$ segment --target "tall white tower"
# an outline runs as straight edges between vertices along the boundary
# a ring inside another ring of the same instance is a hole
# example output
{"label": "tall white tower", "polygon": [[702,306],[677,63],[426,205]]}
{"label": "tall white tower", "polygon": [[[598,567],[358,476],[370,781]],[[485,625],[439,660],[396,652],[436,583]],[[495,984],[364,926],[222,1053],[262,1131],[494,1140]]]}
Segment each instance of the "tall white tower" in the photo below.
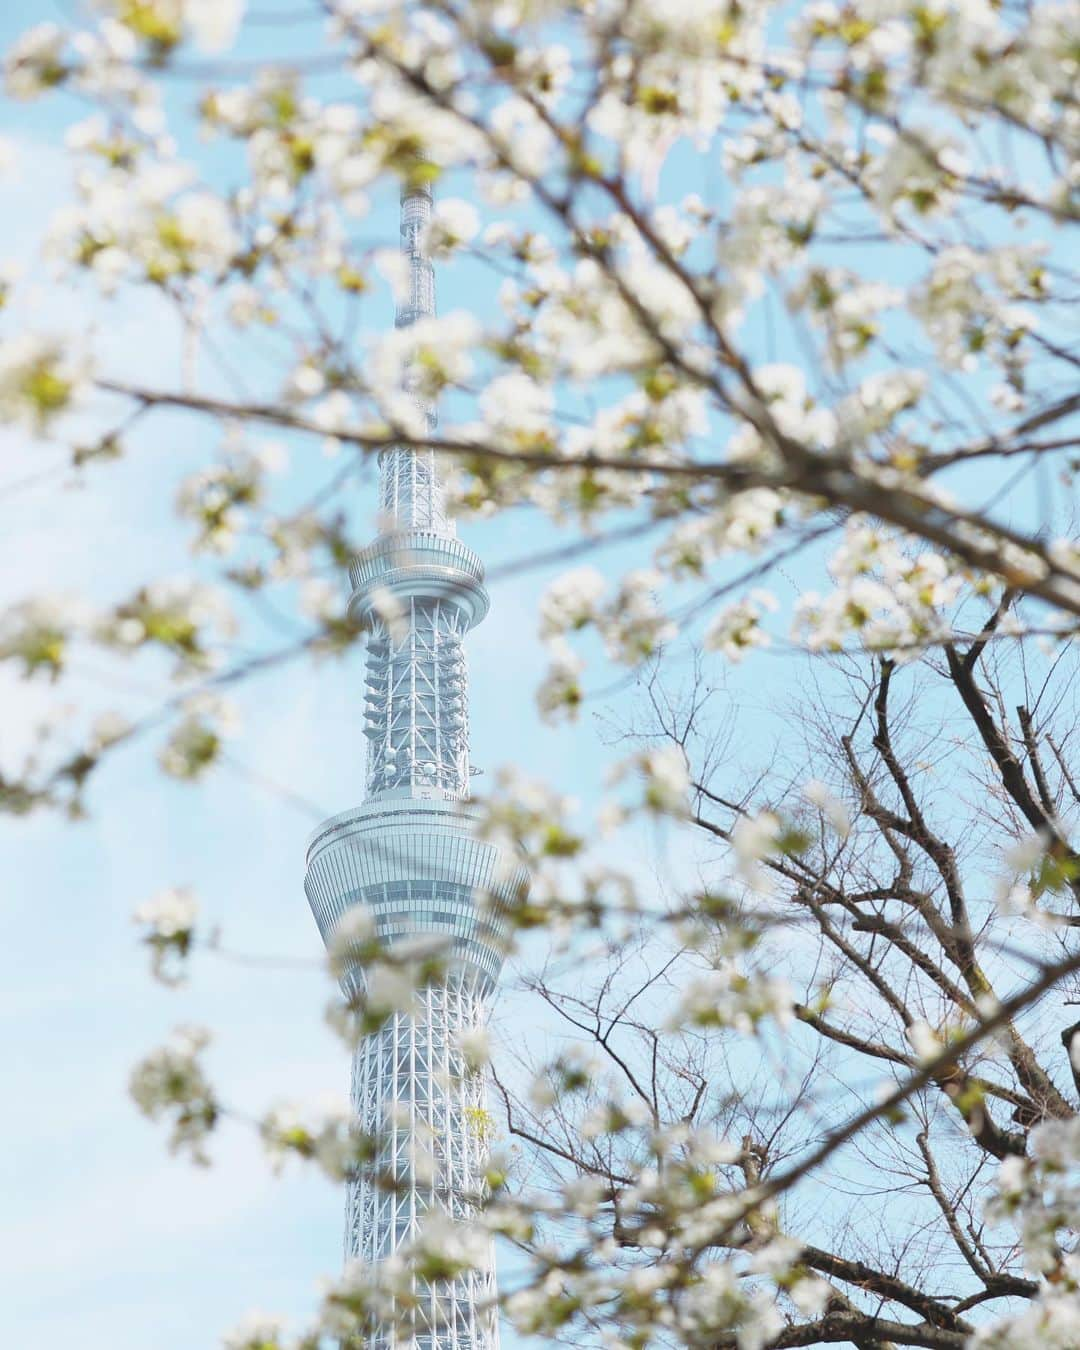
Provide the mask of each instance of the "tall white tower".
{"label": "tall white tower", "polygon": [[[349,1183],[345,1257],[375,1265],[413,1237],[425,1216],[436,1210],[466,1222],[482,1188],[488,1128],[483,1077],[470,1073],[457,1043],[458,1034],[483,1023],[503,958],[498,906],[526,882],[521,866],[505,867],[495,845],[474,838],[469,810],[468,688],[463,639],[489,610],[480,559],[457,539],[448,517],[435,452],[395,448],[380,457],[380,495],[384,532],[351,565],[351,612],[368,630],[364,732],[369,742],[364,802],[322,824],[309,842],[305,890],[325,942],[350,906],[366,905],[374,916],[378,938],[388,946],[425,935],[443,937],[448,957],[445,978],[419,992],[413,1012],[396,1014],[359,1044],[353,1063],[352,1101],[362,1129],[384,1140],[379,1159]],[[417,1286],[415,1319],[408,1343],[418,1350],[497,1350],[494,1256],[489,1244],[487,1265],[466,1277]],[[403,328],[435,313],[433,268],[423,246],[433,201],[426,187],[409,187],[401,198],[401,246],[410,263],[411,289],[395,320]],[[362,1342],[373,1350],[399,1344],[389,1326],[373,1324]],[[418,1177],[412,1163],[418,1149],[434,1158],[434,1172]],[[399,617],[387,623],[387,593]],[[434,409],[424,408],[430,429],[435,427]]]}

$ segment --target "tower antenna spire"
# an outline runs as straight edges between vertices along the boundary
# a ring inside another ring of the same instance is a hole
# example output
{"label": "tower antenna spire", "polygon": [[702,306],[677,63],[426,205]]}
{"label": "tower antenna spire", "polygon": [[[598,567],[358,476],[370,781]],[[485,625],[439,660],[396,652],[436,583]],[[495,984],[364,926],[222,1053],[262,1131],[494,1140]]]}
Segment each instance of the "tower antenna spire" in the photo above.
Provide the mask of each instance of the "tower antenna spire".
{"label": "tower antenna spire", "polygon": [[[453,536],[454,528],[446,513],[442,478],[434,451],[396,448],[380,455],[380,502],[384,516],[402,528],[430,529]],[[427,252],[426,239],[433,208],[432,190],[425,182],[413,182],[402,187],[400,208],[400,248],[408,264],[408,293],[396,306],[395,327],[402,329],[436,316],[436,302],[434,267]],[[429,433],[433,434],[437,425],[437,412],[430,402],[419,400]]]}

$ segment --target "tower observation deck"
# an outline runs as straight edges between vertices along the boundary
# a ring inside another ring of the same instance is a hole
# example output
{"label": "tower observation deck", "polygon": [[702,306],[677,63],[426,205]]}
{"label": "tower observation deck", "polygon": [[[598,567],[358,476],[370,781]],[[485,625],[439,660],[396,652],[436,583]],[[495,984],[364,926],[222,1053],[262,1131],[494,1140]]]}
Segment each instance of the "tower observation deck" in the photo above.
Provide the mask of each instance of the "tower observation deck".
{"label": "tower observation deck", "polygon": [[[349,908],[362,904],[373,914],[378,939],[389,948],[420,938],[442,938],[446,977],[418,991],[411,1012],[397,1012],[356,1047],[352,1072],[352,1104],[362,1130],[381,1139],[380,1157],[348,1184],[345,1257],[375,1266],[413,1238],[427,1215],[439,1212],[466,1223],[483,1188],[487,1125],[483,1076],[469,1072],[457,1037],[482,1023],[503,962],[499,909],[526,880],[520,864],[507,865],[496,845],[474,838],[469,806],[468,682],[463,639],[488,613],[482,563],[458,538],[447,513],[437,458],[432,450],[400,447],[382,452],[379,466],[382,533],[352,561],[350,611],[368,631],[363,730],[368,742],[365,797],[360,805],[322,823],[308,845],[305,891],[326,943]],[[489,1246],[487,1265],[458,1279],[418,1285],[409,1345],[418,1350],[497,1350],[498,1340],[494,1255]],[[396,313],[399,328],[435,314],[434,276],[424,242],[433,202],[427,187],[408,187],[401,199],[401,248],[409,262],[410,292]],[[389,1326],[372,1324],[362,1341],[371,1350],[403,1345]],[[346,972],[345,987],[363,988],[363,972]],[[430,1169],[413,1168],[418,1150],[434,1161]],[[434,408],[423,406],[430,431],[437,425]]]}

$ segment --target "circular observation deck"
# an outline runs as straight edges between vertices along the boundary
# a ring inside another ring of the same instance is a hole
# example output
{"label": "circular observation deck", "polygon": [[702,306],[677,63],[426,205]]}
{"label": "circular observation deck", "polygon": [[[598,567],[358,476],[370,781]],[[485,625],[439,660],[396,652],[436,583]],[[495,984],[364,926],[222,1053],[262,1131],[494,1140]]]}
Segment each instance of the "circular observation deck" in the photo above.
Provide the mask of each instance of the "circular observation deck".
{"label": "circular observation deck", "polygon": [[378,939],[389,946],[419,936],[447,938],[451,968],[478,979],[485,989],[495,986],[506,951],[508,935],[503,910],[528,884],[528,872],[519,858],[509,858],[497,845],[474,836],[474,817],[459,799],[396,797],[368,801],[360,807],[328,819],[312,834],[308,849],[305,891],[324,941],[329,944],[337,924],[350,907],[363,904],[373,912]]}
{"label": "circular observation deck", "polygon": [[470,628],[481,622],[488,612],[490,603],[483,581],[483,566],[477,554],[457,539],[431,531],[411,530],[382,535],[354,558],[350,566],[352,593],[349,604],[349,615],[364,622],[378,611],[377,596],[380,591],[389,591],[398,601],[412,598],[447,601],[458,606]]}

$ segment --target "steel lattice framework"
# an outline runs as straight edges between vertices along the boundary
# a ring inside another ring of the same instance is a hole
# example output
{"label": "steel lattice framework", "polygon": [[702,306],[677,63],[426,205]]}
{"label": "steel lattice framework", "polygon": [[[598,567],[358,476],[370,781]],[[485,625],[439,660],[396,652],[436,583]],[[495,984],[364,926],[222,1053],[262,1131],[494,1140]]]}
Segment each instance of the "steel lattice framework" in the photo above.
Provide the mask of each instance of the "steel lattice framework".
{"label": "steel lattice framework", "polygon": [[[310,840],[305,891],[326,942],[349,907],[364,904],[375,916],[377,936],[388,948],[417,937],[439,935],[449,951],[446,979],[419,992],[414,1010],[396,1014],[358,1045],[353,1064],[352,1102],[362,1130],[380,1136],[380,1157],[348,1185],[345,1258],[376,1265],[414,1237],[427,1215],[439,1211],[466,1224],[482,1191],[488,1122],[483,1077],[469,1072],[458,1044],[461,1033],[482,1025],[500,970],[505,941],[498,909],[527,881],[521,866],[502,859],[496,846],[474,837],[469,807],[468,685],[463,639],[489,608],[480,559],[455,537],[434,452],[401,447],[384,452],[380,460],[380,504],[387,529],[350,565],[351,611],[368,629],[364,733],[369,741],[365,799],[360,807],[324,822]],[[487,1264],[465,1277],[416,1288],[411,1343],[418,1350],[497,1350],[494,1255],[489,1243]],[[433,203],[427,188],[413,186],[402,195],[401,246],[410,263],[411,288],[395,319],[402,328],[434,315],[434,276],[423,245]],[[369,1327],[363,1344],[379,1350],[400,1344],[389,1324]],[[424,406],[429,429],[435,429],[435,410]]]}

